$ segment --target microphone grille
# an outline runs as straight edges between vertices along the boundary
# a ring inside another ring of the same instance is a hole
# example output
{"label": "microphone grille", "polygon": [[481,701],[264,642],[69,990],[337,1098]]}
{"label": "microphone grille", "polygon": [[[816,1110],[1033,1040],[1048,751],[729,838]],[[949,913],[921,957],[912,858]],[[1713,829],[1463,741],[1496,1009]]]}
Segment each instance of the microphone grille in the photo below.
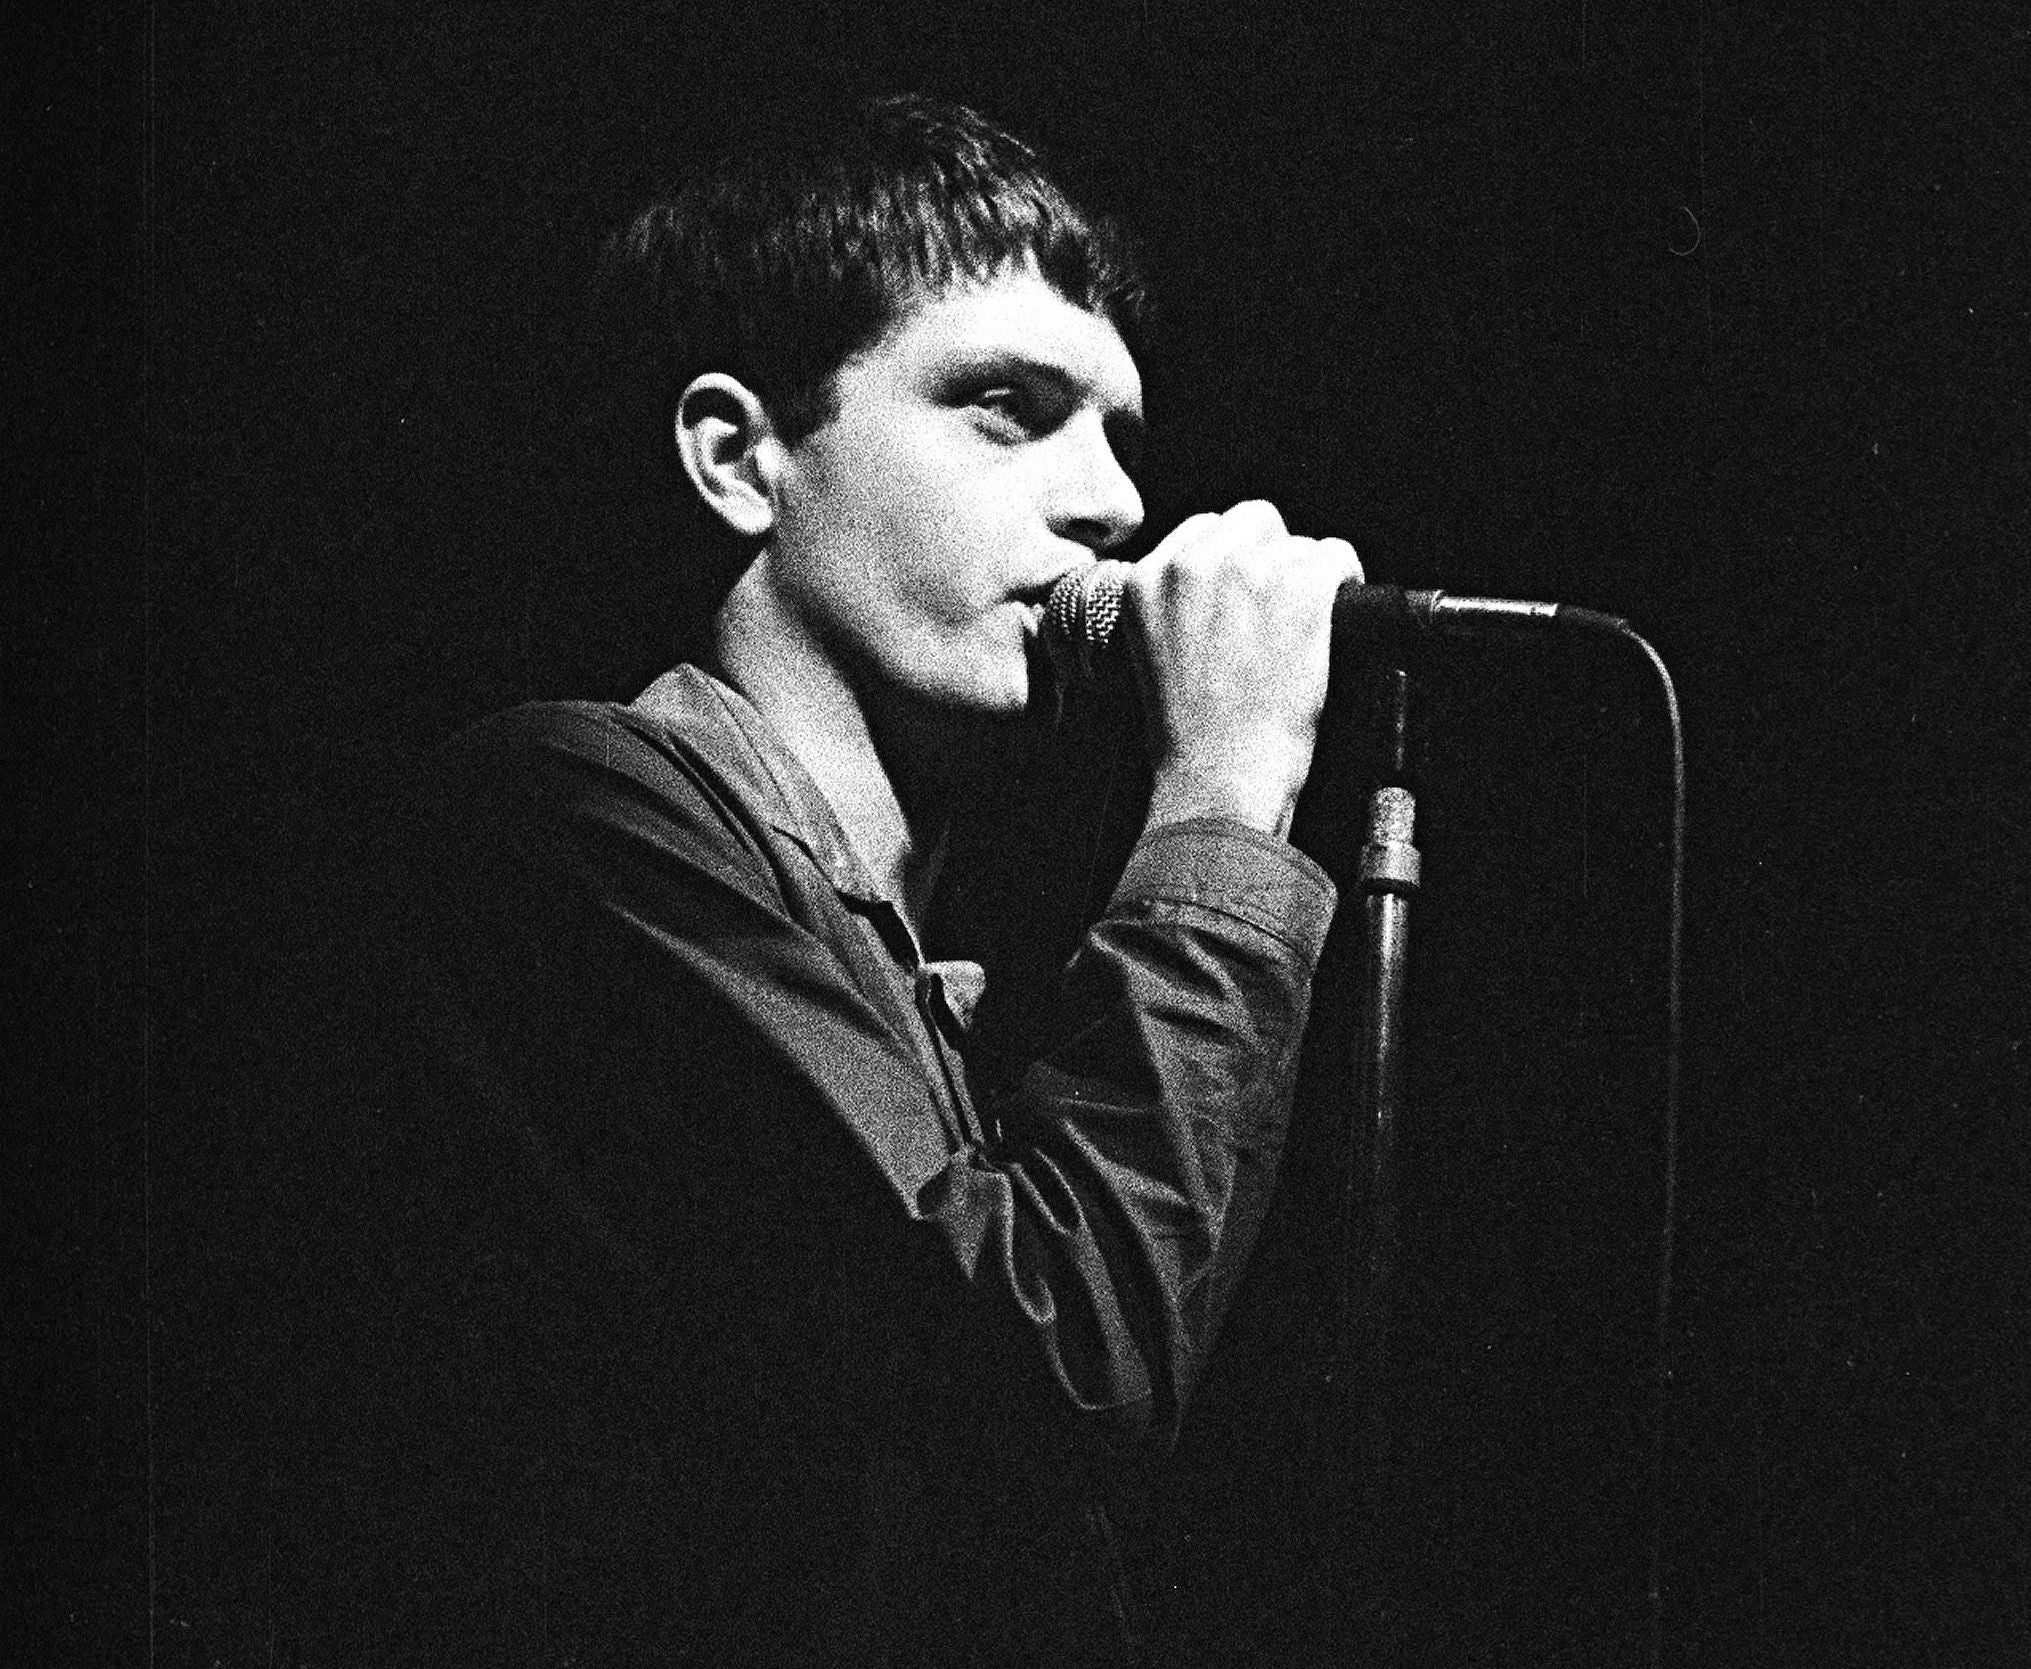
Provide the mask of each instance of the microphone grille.
{"label": "microphone grille", "polygon": [[1087,679],[1093,676],[1096,657],[1104,655],[1119,624],[1122,610],[1125,564],[1105,559],[1057,581],[1046,599],[1043,620],[1045,643],[1063,673]]}

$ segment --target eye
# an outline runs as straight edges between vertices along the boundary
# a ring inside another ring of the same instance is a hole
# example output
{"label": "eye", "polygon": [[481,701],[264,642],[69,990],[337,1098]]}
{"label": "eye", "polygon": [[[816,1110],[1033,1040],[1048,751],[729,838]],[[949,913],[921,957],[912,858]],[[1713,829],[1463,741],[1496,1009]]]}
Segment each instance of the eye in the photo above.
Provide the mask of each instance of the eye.
{"label": "eye", "polygon": [[983,414],[990,428],[1004,432],[1011,438],[1035,436],[1049,426],[1041,403],[1030,388],[1014,384],[997,384],[979,390],[970,396],[968,405]]}

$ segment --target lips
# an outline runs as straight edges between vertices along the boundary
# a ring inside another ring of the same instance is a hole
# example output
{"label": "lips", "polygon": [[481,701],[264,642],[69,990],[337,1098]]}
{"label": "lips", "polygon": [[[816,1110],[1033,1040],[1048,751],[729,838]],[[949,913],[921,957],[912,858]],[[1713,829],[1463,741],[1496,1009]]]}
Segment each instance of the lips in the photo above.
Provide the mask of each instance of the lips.
{"label": "lips", "polygon": [[1058,569],[1045,578],[1028,586],[1018,588],[1011,593],[1017,601],[1042,606],[1060,581],[1088,566],[1091,562],[1075,562]]}

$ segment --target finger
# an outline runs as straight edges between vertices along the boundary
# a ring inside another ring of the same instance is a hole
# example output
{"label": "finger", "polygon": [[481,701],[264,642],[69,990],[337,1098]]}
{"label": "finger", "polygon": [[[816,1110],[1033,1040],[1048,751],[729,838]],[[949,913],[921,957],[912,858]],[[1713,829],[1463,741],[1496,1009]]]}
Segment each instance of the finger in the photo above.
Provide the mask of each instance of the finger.
{"label": "finger", "polygon": [[1365,572],[1355,549],[1347,540],[1330,537],[1318,541],[1321,555],[1335,566],[1340,576],[1340,583],[1365,583]]}
{"label": "finger", "polygon": [[1266,571],[1271,573],[1288,570],[1336,587],[1351,579],[1357,581],[1362,578],[1361,565],[1350,544],[1343,540],[1331,539],[1291,538],[1281,542],[1268,553]]}

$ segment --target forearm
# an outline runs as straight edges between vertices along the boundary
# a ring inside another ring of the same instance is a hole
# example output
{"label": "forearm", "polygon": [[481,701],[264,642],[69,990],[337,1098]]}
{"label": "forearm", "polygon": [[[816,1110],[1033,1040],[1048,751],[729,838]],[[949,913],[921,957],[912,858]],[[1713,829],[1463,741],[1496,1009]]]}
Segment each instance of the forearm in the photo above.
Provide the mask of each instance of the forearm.
{"label": "forearm", "polygon": [[1081,1332],[1032,1310],[1060,1379],[1084,1407],[1136,1385],[1146,1406],[1112,1410],[1127,1425],[1172,1426],[1190,1390],[1265,1210],[1282,1146],[1315,959],[1333,908],[1332,888],[1314,865],[1268,837],[1220,820],[1169,824],[1140,843],[1107,914],[1089,935],[1069,973],[1068,994],[1079,1030],[1031,1071],[1021,1093],[999,1110],[1006,1142],[1002,1162],[1019,1182],[1011,1274],[1021,1295],[1025,1261],[1033,1278],[1060,1259],[1067,1274],[1103,1273],[1107,1289],[1093,1316],[1111,1312],[1114,1325]]}

